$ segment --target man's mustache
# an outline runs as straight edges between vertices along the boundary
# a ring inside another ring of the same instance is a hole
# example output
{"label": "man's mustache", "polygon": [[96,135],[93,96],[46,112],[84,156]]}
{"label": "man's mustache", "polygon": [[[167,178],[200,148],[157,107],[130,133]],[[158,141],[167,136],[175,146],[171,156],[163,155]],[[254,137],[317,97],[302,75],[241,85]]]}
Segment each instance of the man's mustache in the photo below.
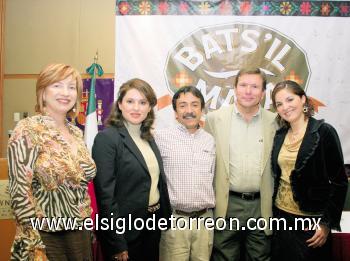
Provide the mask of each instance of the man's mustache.
{"label": "man's mustache", "polygon": [[185,114],[184,114],[182,118],[184,119],[188,119],[191,118],[195,119],[196,117],[195,113],[187,113]]}

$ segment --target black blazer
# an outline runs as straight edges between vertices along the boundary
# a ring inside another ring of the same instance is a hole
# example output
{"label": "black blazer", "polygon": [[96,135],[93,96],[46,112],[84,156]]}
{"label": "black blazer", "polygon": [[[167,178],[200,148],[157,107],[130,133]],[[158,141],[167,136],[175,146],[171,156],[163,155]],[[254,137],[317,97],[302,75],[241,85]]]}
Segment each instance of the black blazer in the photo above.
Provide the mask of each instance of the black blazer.
{"label": "black blazer", "polygon": [[[343,156],[340,142],[336,130],[330,125],[321,120],[317,120],[311,117],[309,120],[305,135],[297,155],[295,167],[290,176],[291,185],[294,199],[298,204],[301,210],[312,212],[323,212],[321,222],[333,229],[340,230],[340,220],[346,195],[348,181],[345,172]],[[281,170],[278,164],[278,156],[288,130],[287,128],[281,128],[275,135],[272,153],[272,166],[275,179],[274,197],[275,199],[278,188],[281,174]]]}
{"label": "black blazer", "polygon": [[[97,168],[97,173],[94,181],[95,191],[99,214],[100,221],[96,228],[98,236],[101,242],[103,252],[108,257],[128,249],[127,244],[137,238],[140,232],[131,227],[130,231],[127,226],[124,232],[119,229],[117,234],[115,229],[103,230],[107,226],[101,222],[101,218],[113,219],[115,223],[117,218],[124,218],[126,226],[128,223],[130,213],[132,221],[136,218],[146,218],[148,213],[147,210],[149,199],[149,195],[151,184],[151,178],[145,161],[139,149],[132,139],[125,127],[109,127],[96,135],[92,151],[92,156],[95,161]],[[160,217],[169,218],[171,214],[171,209],[160,152],[159,151],[154,140],[149,143],[158,161],[160,172],[158,187],[160,194]],[[122,223],[119,220],[119,227]]]}

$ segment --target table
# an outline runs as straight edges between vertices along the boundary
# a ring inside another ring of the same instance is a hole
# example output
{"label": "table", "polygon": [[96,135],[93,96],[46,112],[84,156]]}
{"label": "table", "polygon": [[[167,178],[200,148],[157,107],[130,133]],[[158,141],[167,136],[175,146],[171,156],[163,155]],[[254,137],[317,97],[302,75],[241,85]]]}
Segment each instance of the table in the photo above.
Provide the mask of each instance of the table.
{"label": "table", "polygon": [[341,224],[342,232],[337,232],[333,231],[332,238],[332,257],[333,255],[332,261],[350,261],[350,211],[344,211],[342,215],[341,222]]}

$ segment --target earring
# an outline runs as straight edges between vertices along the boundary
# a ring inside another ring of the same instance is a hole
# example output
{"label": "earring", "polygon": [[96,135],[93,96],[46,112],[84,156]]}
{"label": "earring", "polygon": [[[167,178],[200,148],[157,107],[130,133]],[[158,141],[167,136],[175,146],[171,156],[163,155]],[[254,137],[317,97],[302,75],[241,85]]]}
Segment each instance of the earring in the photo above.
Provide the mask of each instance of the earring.
{"label": "earring", "polygon": [[45,106],[43,106],[42,110],[42,114],[45,116],[49,116],[49,113],[47,111]]}
{"label": "earring", "polygon": [[72,110],[75,114],[76,111],[76,108],[74,106]]}
{"label": "earring", "polygon": [[308,107],[305,105],[304,104],[303,111],[305,113],[309,112],[308,111]]}

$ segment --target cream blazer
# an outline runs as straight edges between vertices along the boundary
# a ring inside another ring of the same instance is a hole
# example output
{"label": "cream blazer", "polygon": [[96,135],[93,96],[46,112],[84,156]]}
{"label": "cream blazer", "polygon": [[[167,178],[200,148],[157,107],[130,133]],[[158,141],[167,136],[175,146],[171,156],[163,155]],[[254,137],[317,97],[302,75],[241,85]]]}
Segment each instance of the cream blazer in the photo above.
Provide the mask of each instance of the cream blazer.
{"label": "cream blazer", "polygon": [[[214,112],[208,113],[204,129],[214,136],[216,143],[216,169],[214,183],[216,201],[216,205],[214,213],[216,218],[222,217],[225,218],[227,212],[229,193],[229,139],[232,116],[234,106],[232,105],[226,107],[222,107]],[[275,120],[276,116],[277,115],[264,109],[262,109],[263,146],[263,156],[262,175],[260,187],[261,203],[261,216],[268,221],[272,214],[273,179],[271,167],[271,153],[275,132],[277,128],[277,124]],[[266,229],[265,232],[268,235],[272,234],[271,230]]]}

